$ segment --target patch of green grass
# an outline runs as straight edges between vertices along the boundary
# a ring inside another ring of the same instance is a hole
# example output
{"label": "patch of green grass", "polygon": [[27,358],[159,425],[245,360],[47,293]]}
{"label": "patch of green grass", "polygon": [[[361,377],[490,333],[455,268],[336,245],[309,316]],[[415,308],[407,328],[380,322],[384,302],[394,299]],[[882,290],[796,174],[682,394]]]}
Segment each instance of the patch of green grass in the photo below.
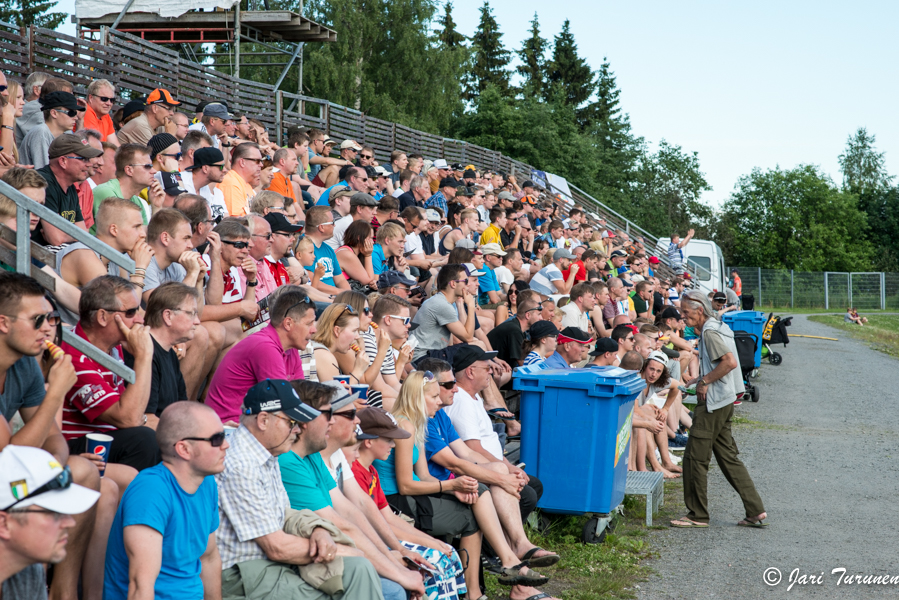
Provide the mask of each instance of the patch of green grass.
{"label": "patch of green grass", "polygon": [[870,322],[862,327],[852,323],[845,323],[843,315],[826,315],[810,316],[809,320],[822,323],[839,330],[852,337],[866,342],[874,349],[894,357],[899,357],[899,315],[875,314],[864,313]]}
{"label": "patch of green grass", "polygon": [[[645,496],[627,496],[622,504],[623,514],[615,514],[612,529],[602,544],[583,544],[582,533],[588,516],[544,515],[549,518],[548,525],[542,532],[529,526],[527,530],[529,539],[536,545],[558,553],[562,559],[553,567],[536,569],[553,579],[540,590],[565,600],[632,599],[636,597],[636,585],[647,580],[652,570],[642,562],[654,556],[648,534],[650,530],[645,524]],[[664,503],[653,517],[654,529],[666,527],[670,519],[682,516],[684,510],[682,502],[682,485],[679,480],[666,482]],[[508,587],[498,585],[494,576],[486,574],[487,593],[490,599],[508,598]]]}

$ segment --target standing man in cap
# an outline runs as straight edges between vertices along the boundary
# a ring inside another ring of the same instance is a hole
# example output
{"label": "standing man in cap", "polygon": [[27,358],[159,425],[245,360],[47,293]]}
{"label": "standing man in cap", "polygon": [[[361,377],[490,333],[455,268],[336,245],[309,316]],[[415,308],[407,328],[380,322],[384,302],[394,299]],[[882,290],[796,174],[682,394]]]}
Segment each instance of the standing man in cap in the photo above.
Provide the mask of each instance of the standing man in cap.
{"label": "standing man in cap", "polygon": [[[534,275],[530,282],[530,288],[546,296],[559,295],[568,295],[575,283],[575,278],[579,268],[576,264],[571,264],[573,256],[566,248],[558,248],[553,251],[552,261]],[[563,277],[562,270],[568,270],[569,274],[567,280]]]}
{"label": "standing man in cap", "polygon": [[210,135],[213,141],[213,147],[220,149],[222,139],[226,133],[226,122],[234,120],[234,115],[230,114],[227,108],[224,104],[217,102],[212,102],[205,105],[200,122],[190,125],[189,129],[202,131]]}
{"label": "standing man in cap", "polygon": [[[102,156],[103,152],[94,148],[76,136],[65,132],[51,142],[48,154],[50,163],[36,171],[48,182],[44,205],[75,225],[86,230],[75,183],[87,180],[89,168],[86,160]],[[72,237],[41,219],[40,225],[32,232],[32,241],[40,245],[51,245],[56,246],[75,241]]]}
{"label": "standing man in cap", "polygon": [[79,105],[75,96],[71,92],[55,91],[44,95],[39,99],[43,114],[43,124],[31,129],[25,137],[19,147],[20,160],[22,164],[32,165],[37,169],[47,166],[49,162],[48,158],[49,148],[54,140],[62,134],[72,132],[77,121],[79,112],[84,111],[84,107]]}
{"label": "standing man in cap", "polygon": [[69,467],[63,468],[54,456],[42,449],[25,446],[7,445],[0,453],[0,596],[5,599],[47,598],[46,577],[43,564],[57,564],[65,558],[69,530],[76,525],[72,516],[88,511],[101,496],[98,492],[73,483]]}
{"label": "standing man in cap", "polygon": [[120,145],[116,135],[114,126],[110,114],[115,102],[115,89],[112,83],[104,79],[97,79],[92,81],[87,90],[87,104],[84,117],[84,128],[96,130],[100,133],[102,142],[108,142],[116,146]]}
{"label": "standing man in cap", "polygon": [[176,101],[167,90],[158,87],[148,95],[143,114],[130,121],[118,132],[119,142],[139,144],[146,146],[155,133],[165,131],[170,124],[176,107],[182,104]]}
{"label": "standing man in cap", "polygon": [[594,338],[586,332],[574,327],[566,327],[560,333],[557,339],[557,347],[556,352],[547,358],[545,362],[546,368],[551,369],[569,369],[586,358],[591,344],[594,342]]}
{"label": "standing man in cap", "polygon": [[588,354],[595,358],[586,366],[597,366],[601,367],[612,366],[616,366],[620,361],[618,354],[619,350],[619,345],[617,341],[609,337],[602,337],[597,340],[595,349]]}
{"label": "standing man in cap", "polygon": [[209,147],[199,148],[194,152],[192,165],[187,167],[181,174],[183,184],[188,193],[198,194],[207,200],[210,208],[212,221],[216,221],[228,215],[223,193],[217,186],[213,189],[209,184],[218,184],[222,182],[225,176],[224,168],[225,162],[222,152],[218,149]]}
{"label": "standing man in cap", "polygon": [[[275,600],[302,598],[326,599],[340,597],[364,600],[380,600],[380,582],[370,562],[362,557],[361,551],[335,543],[329,532],[315,521],[307,523],[308,536],[299,536],[283,531],[291,501],[282,482],[278,459],[298,439],[300,423],[308,423],[319,416],[320,412],[302,403],[297,393],[287,381],[266,379],[251,388],[244,399],[240,425],[229,440],[231,446],[226,456],[224,471],[216,476],[219,491],[220,523],[216,536],[222,562],[222,597],[245,595],[244,582],[257,581],[253,593]],[[342,594],[330,594],[312,587],[296,570],[308,571],[313,564],[331,563],[339,557],[343,563]],[[274,581],[293,592],[277,594]],[[263,570],[272,575],[261,578]]]}
{"label": "standing man in cap", "polygon": [[215,531],[219,524],[217,485],[214,476],[223,470],[228,443],[221,422],[212,410],[200,403],[181,401],[169,405],[160,417],[156,435],[162,458],[161,463],[138,474],[126,490],[118,507],[110,534],[105,563],[104,596],[105,600],[123,600],[145,596],[159,599],[221,597],[221,561],[216,544]]}
{"label": "standing man in cap", "polygon": [[[116,177],[94,188],[94,216],[96,220],[99,209],[104,200],[111,197],[128,199],[141,209],[144,226],[148,225],[153,213],[164,206],[165,190],[155,176],[157,172],[152,166],[150,149],[144,145],[126,143],[122,145],[116,153]],[[141,197],[142,190],[147,190],[150,204]],[[90,233],[96,234],[96,222]]]}
{"label": "standing man in cap", "polygon": [[694,418],[683,459],[684,499],[688,514],[683,518],[670,523],[676,527],[708,527],[709,521],[707,483],[709,466],[713,452],[723,474],[740,496],[744,505],[745,517],[738,525],[748,527],[764,527],[767,516],[762,501],[746,468],[738,456],[738,450],[732,434],[733,403],[745,389],[740,373],[738,356],[731,328],[717,319],[704,293],[697,291],[685,292],[681,307],[686,321],[700,336],[700,378],[689,381],[687,385],[696,384],[697,405],[694,411]]}

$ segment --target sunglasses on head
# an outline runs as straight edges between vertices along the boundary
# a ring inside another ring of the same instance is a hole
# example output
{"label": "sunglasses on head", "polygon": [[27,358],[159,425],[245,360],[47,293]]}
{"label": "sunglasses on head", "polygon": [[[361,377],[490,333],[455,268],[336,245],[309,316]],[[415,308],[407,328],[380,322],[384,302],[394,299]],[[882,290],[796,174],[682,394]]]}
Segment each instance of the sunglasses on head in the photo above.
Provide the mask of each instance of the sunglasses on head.
{"label": "sunglasses on head", "polygon": [[357,314],[355,310],[351,305],[345,303],[344,308],[338,316],[337,319],[338,319],[344,315],[342,314],[348,313],[355,316]]}
{"label": "sunglasses on head", "polygon": [[245,241],[239,241],[221,240],[222,243],[232,246],[236,249],[243,249],[248,248],[249,243]]}
{"label": "sunglasses on head", "polygon": [[224,431],[214,434],[208,438],[192,437],[187,437],[178,441],[204,441],[209,443],[213,447],[221,447],[226,439],[226,435]]}
{"label": "sunglasses on head", "polygon": [[26,495],[10,505],[1,510],[8,511],[18,504],[29,498],[33,498],[37,496],[51,491],[68,489],[72,485],[73,481],[71,470],[69,466],[65,466],[62,471],[53,479],[35,490],[31,493]]}
{"label": "sunglasses on head", "polygon": [[284,314],[286,318],[293,309],[299,306],[304,305],[308,305],[314,307],[314,302],[309,296],[305,296],[302,300],[292,305],[286,310]]}

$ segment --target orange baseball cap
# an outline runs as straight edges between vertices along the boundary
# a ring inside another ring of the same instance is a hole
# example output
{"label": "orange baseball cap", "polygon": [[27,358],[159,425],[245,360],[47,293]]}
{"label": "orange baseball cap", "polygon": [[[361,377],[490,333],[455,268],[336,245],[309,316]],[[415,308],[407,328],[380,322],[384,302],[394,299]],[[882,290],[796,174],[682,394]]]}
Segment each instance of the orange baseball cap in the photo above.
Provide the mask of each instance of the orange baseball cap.
{"label": "orange baseball cap", "polygon": [[528,204],[535,205],[537,204],[537,200],[534,196],[530,196],[526,195],[521,198],[521,201]]}
{"label": "orange baseball cap", "polygon": [[165,104],[173,106],[178,106],[182,103],[176,101],[166,89],[158,88],[152,91],[147,98],[146,103],[147,105],[156,104]]}

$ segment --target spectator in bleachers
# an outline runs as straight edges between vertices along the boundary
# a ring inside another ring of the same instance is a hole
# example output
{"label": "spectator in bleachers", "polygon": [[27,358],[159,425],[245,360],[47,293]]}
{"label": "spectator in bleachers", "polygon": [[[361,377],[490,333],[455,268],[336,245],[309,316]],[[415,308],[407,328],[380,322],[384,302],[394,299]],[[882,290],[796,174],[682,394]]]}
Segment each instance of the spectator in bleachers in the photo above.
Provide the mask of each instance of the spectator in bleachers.
{"label": "spectator in bleachers", "polygon": [[202,116],[199,122],[189,126],[189,130],[194,130],[201,131],[208,134],[213,139],[213,147],[220,149],[222,141],[226,138],[226,122],[234,119],[234,115],[230,113],[225,105],[219,102],[211,102],[204,105]]}
{"label": "spectator in bleachers", "polygon": [[[328,306],[319,318],[316,335],[304,354],[311,365],[305,378],[314,381],[327,382],[339,375],[349,375],[351,382],[363,383],[366,369],[370,366],[362,346],[357,343],[363,315],[348,303],[336,303]],[[347,363],[347,369],[342,368],[337,358],[338,354],[349,358],[352,364]]]}
{"label": "spectator in bleachers", "polygon": [[[575,283],[575,278],[578,271],[577,265],[571,265],[572,254],[566,248],[556,248],[553,252],[551,261],[534,275],[529,283],[532,289],[547,296],[556,295],[567,295]],[[570,272],[568,278],[564,279],[562,273],[565,268]]]}
{"label": "spectator in bleachers", "polygon": [[[410,170],[406,169],[399,173],[397,185],[391,195],[398,199],[400,208],[402,211],[409,206],[420,206],[411,190],[411,182],[417,175]],[[422,202],[420,208],[424,207]]]}
{"label": "spectator in bleachers", "polygon": [[588,333],[574,327],[567,327],[562,329],[557,339],[557,347],[555,352],[546,359],[546,368],[557,369],[569,369],[586,358],[594,338]]}
{"label": "spectator in bleachers", "polygon": [[490,243],[496,243],[502,248],[503,246],[500,237],[500,231],[507,225],[507,218],[506,211],[501,208],[494,207],[490,212],[490,225],[481,233],[479,244],[483,246]]}
{"label": "spectator in bleachers", "polygon": [[667,255],[671,269],[678,275],[682,275],[684,272],[683,264],[685,259],[683,248],[687,245],[692,238],[695,232],[693,229],[690,229],[686,237],[680,240],[679,234],[675,232],[671,235],[670,242],[667,249]]}
{"label": "spectator in bleachers", "polygon": [[25,104],[23,88],[16,82],[12,81],[8,85],[8,101],[0,108],[0,146],[9,150],[0,153],[0,169],[5,170],[11,168],[20,163],[20,158],[18,148],[15,142],[16,120],[22,117]]}
{"label": "spectator in bleachers", "polygon": [[[372,307],[372,326],[362,336],[364,347],[370,363],[375,364],[382,348],[379,344],[383,334],[389,339],[389,347],[380,363],[380,376],[382,396],[382,403],[388,411],[393,408],[393,402],[400,391],[401,383],[405,376],[404,371],[412,356],[412,349],[406,344],[411,330],[411,304],[402,297],[384,291]],[[395,272],[389,272],[381,277],[400,279],[400,275]],[[394,289],[404,284],[400,280],[388,289]]]}
{"label": "spectator in bleachers", "polygon": [[[86,229],[80,208],[80,204],[75,183],[86,180],[89,170],[87,161],[103,154],[73,134],[62,134],[51,143],[48,153],[50,164],[36,171],[48,182],[44,204],[48,208],[82,229]],[[72,237],[42,220],[40,224],[32,233],[32,241],[40,245],[58,245],[75,241]]]}
{"label": "spectator in bleachers", "polygon": [[[425,208],[439,208],[449,218],[449,211],[448,202],[455,198],[457,189],[460,185],[457,180],[451,177],[446,177],[439,182],[439,187],[438,191],[428,198],[425,202]],[[413,189],[417,189],[413,180]]]}
{"label": "spectator in bleachers", "polygon": [[[468,292],[468,276],[464,266],[460,264],[449,264],[440,269],[436,281],[437,293],[425,301],[412,321],[419,326],[415,336],[419,343],[414,352],[414,359],[417,360],[432,350],[445,357],[457,347],[450,345],[450,336],[454,334],[463,344],[470,343],[474,336],[475,314],[475,296]],[[458,299],[462,299],[467,307],[467,315],[465,323],[461,321],[455,305]]]}
{"label": "spectator in bleachers", "polygon": [[200,195],[189,193],[185,193],[178,196],[173,206],[177,210],[185,215],[190,223],[192,235],[191,247],[199,253],[204,254],[209,245],[209,239],[214,223],[207,200]]}
{"label": "spectator in bleachers", "polygon": [[226,208],[230,216],[243,217],[248,214],[249,200],[256,195],[254,188],[260,184],[260,180],[263,160],[259,145],[252,143],[242,143],[231,152],[231,168],[218,186],[222,191]]}
{"label": "spectator in bleachers", "polygon": [[357,220],[369,224],[375,215],[375,211],[378,203],[372,196],[364,192],[356,192],[350,198],[350,203],[349,214],[343,217],[335,222],[332,236],[324,242],[335,251],[344,244],[344,235],[350,225]]}
{"label": "spectator in bleachers", "polygon": [[[288,451],[299,431],[298,423],[306,423],[317,417],[319,412],[303,404],[289,383],[283,380],[266,380],[251,388],[244,400],[240,426],[229,439],[231,446],[226,456],[224,471],[216,476],[219,493],[220,522],[216,538],[222,562],[222,596],[227,597],[245,595],[245,582],[257,581],[253,593],[270,598],[297,597],[326,598],[341,597],[368,600],[381,599],[379,579],[373,567],[357,549],[335,543],[323,521],[290,512],[288,495],[281,480],[277,457]],[[315,588],[299,575],[298,570],[320,582],[335,574],[324,567],[337,567],[342,563],[342,595]],[[276,581],[293,591],[275,593]],[[275,579],[258,580],[264,568]]]}
{"label": "spectator in bleachers", "polygon": [[506,255],[502,257],[502,264],[494,269],[495,275],[503,293],[508,294],[514,281],[526,276],[526,271],[523,270],[523,261],[521,251],[517,248],[507,248]]}
{"label": "spectator in bleachers", "polygon": [[290,248],[294,245],[296,236],[303,228],[302,226],[291,224],[283,214],[276,212],[272,212],[265,215],[265,219],[271,228],[272,240],[269,253],[265,258],[265,264],[272,275],[277,286],[282,286],[292,282],[298,284],[302,282],[305,271],[300,263],[290,252]]}
{"label": "spectator in bleachers", "polygon": [[44,84],[50,79],[57,79],[44,72],[34,71],[27,78],[24,83],[23,90],[26,103],[23,108],[22,115],[17,117],[15,121],[15,145],[20,146],[26,134],[33,128],[43,123],[42,107],[39,100]]}
{"label": "spectator in bleachers", "polygon": [[122,144],[131,143],[147,146],[154,134],[166,131],[172,120],[176,107],[181,105],[166,89],[156,88],[147,96],[142,114],[125,124],[118,133],[118,139]]}
{"label": "spectator in bleachers", "polygon": [[[544,364],[546,359],[554,353],[557,347],[559,331],[551,321],[539,320],[532,325],[529,331],[529,340],[524,343],[522,353],[525,357],[523,362],[523,366],[528,366],[536,364]],[[538,303],[537,310],[541,308]]]}
{"label": "spectator in bleachers", "polygon": [[49,164],[49,149],[53,141],[62,134],[73,131],[78,120],[78,113],[86,109],[77,103],[76,97],[72,93],[60,91],[42,95],[40,99],[43,116],[43,123],[31,129],[25,137],[19,147],[20,160],[22,164],[31,165],[38,169],[45,167]]}
{"label": "spectator in bleachers", "polygon": [[62,349],[71,356],[77,372],[77,381],[67,395],[62,413],[63,433],[73,454],[86,452],[87,440],[85,436],[90,433],[101,433],[114,437],[106,461],[131,466],[139,471],[157,464],[160,459],[152,428],[148,427],[146,411],[151,387],[153,346],[149,330],[140,314],[140,297],[134,284],[120,277],[100,276],[83,287],[80,305],[81,319],[74,333],[121,362],[123,344],[134,356],[135,383],[128,386],[108,369],[67,343],[61,343]]}
{"label": "spectator in bleachers", "polygon": [[[96,187],[93,191],[94,203],[93,211],[95,219],[102,201],[111,197],[128,199],[141,209],[144,225],[148,225],[153,213],[162,207],[165,200],[165,193],[163,187],[154,177],[157,171],[153,168],[150,148],[136,144],[123,144],[116,153],[116,178]],[[144,190],[148,191],[149,203],[142,198],[141,194]],[[96,227],[90,232],[96,235]]]}
{"label": "spectator in bleachers", "polygon": [[192,287],[202,284],[201,274],[208,269],[202,258],[193,248],[193,236],[190,222],[184,214],[174,209],[161,209],[153,216],[147,229],[147,242],[153,249],[153,255],[147,267],[142,292],[144,301],[148,301],[150,293],[161,284],[170,281],[182,282]]}
{"label": "spectator in bleachers", "polygon": [[374,273],[372,263],[373,244],[372,239],[372,226],[363,220],[356,220],[347,228],[343,237],[343,245],[337,248],[336,253],[337,259],[343,272],[350,283],[351,288],[361,290],[365,292],[375,289],[377,282],[377,277]]}
{"label": "spectator in bleachers", "polygon": [[307,271],[314,272],[321,264],[324,271],[317,282],[313,281],[313,287],[326,294],[335,295],[350,288],[349,284],[343,274],[333,249],[325,242],[333,236],[334,226],[333,218],[329,209],[323,206],[317,206],[310,209],[306,215],[306,235],[312,242],[315,248],[315,263],[305,267]]}
{"label": "spectator in bleachers", "polygon": [[453,249],[458,241],[462,239],[470,239],[476,230],[478,222],[478,215],[476,209],[465,209],[460,214],[460,226],[453,229],[444,235],[440,242],[438,248],[440,255],[448,255]]}
{"label": "spectator in bleachers", "polygon": [[242,340],[227,353],[213,374],[206,402],[225,423],[236,423],[239,419],[242,398],[253,385],[266,379],[304,379],[304,373],[298,350],[305,350],[316,331],[314,302],[297,286],[287,286],[280,290],[271,305],[271,317],[268,326]]}
{"label": "spectator in bleachers", "polygon": [[538,302],[531,300],[526,300],[519,303],[517,314],[508,320],[498,319],[499,325],[491,329],[487,334],[490,346],[498,350],[498,357],[513,368],[521,366],[526,355],[524,348],[525,341],[531,326],[541,320],[541,312],[542,308]]}
{"label": "spectator in bleachers", "polygon": [[728,301],[728,295],[723,291],[717,291],[709,294],[709,298],[713,308],[716,312],[718,318],[720,321],[725,313],[737,310],[736,304],[727,305]]}
{"label": "spectator in bleachers", "polygon": [[379,275],[388,270],[396,270],[408,274],[408,265],[404,256],[405,241],[406,235],[403,227],[395,223],[387,223],[378,228],[377,243],[373,246],[372,267],[375,275]]}
{"label": "spectator in bleachers", "polygon": [[[102,168],[104,161],[104,154],[87,161],[88,168],[87,180],[75,183],[79,198],[79,203],[82,214],[85,221],[85,225],[89,230],[94,226],[93,203],[93,189],[97,184],[93,183],[93,178],[96,174],[98,169]],[[100,141],[100,133],[92,129],[81,129],[75,133],[75,135],[99,151],[103,152],[103,142]]]}
{"label": "spectator in bleachers", "polygon": [[198,403],[176,402],[163,412],[156,435],[162,458],[162,463],[142,472],[124,494],[113,523],[105,564],[104,598],[111,600],[136,597],[145,590],[156,598],[186,598],[217,597],[221,595],[221,561],[216,544],[215,532],[219,524],[217,485],[213,477],[224,469],[225,453],[229,446],[218,417],[208,408]]}
{"label": "spectator in bleachers", "polygon": [[[353,140],[344,140],[339,146],[339,151],[340,159],[329,159],[326,166],[321,169],[312,181],[312,184],[325,188],[329,189],[343,179],[343,185],[350,185],[349,176],[345,175],[346,171],[344,167],[348,166],[352,167],[355,163],[358,153],[363,148]],[[354,172],[355,176],[364,175],[364,169],[356,169]],[[327,199],[323,202],[320,197],[317,205],[322,205],[327,204]],[[354,188],[357,191],[368,191],[365,189],[358,189]],[[344,177],[340,176],[344,173]]]}
{"label": "spectator in bleachers", "polygon": [[[270,295],[278,285],[265,261],[265,257],[269,255],[272,244],[272,236],[271,227],[268,221],[258,214],[250,214],[247,219],[250,236],[248,249],[248,258],[254,262],[255,270],[255,298],[258,302]],[[238,269],[237,273],[239,280],[238,284],[241,289],[246,289],[250,280],[249,274],[243,269]]]}
{"label": "spectator in bleachers", "polygon": [[190,118],[184,112],[176,111],[172,118],[173,131],[171,132],[178,140],[182,142],[190,131]]}
{"label": "spectator in bleachers", "polygon": [[634,305],[634,309],[637,317],[652,318],[652,308],[653,294],[651,282],[643,280],[636,283],[634,288],[635,292],[631,298]]}
{"label": "spectator in bleachers", "polygon": [[298,158],[294,151],[289,148],[282,148],[275,152],[272,158],[273,167],[273,176],[271,184],[266,189],[273,191],[284,197],[290,198],[295,202],[298,200],[294,190],[294,184],[292,180],[293,175],[297,173],[297,169],[300,163]]}
{"label": "spectator in bleachers", "polygon": [[680,307],[680,297],[683,293],[685,289],[685,280],[681,277],[675,277],[671,282],[671,286],[667,292],[668,304],[676,307]]}
{"label": "spectator in bleachers", "polygon": [[[323,188],[331,187],[339,180],[337,172],[341,166],[351,165],[352,162],[343,158],[334,158],[330,156],[332,148],[337,142],[318,129],[310,129],[307,133],[310,139],[309,154],[309,177],[314,185]],[[335,166],[339,167],[333,172],[328,172],[324,179],[318,176],[327,166]]]}
{"label": "spectator in bleachers", "polygon": [[589,353],[589,356],[594,357],[590,364],[591,365],[603,367],[608,366],[618,366],[621,360],[618,355],[620,347],[618,342],[610,337],[604,337],[597,340],[595,349]]}
{"label": "spectator in bleachers", "polygon": [[[224,157],[220,150],[210,147],[196,149],[192,155],[191,165],[181,172],[182,182],[188,193],[201,195],[210,205],[212,220],[224,218],[227,214],[227,209],[222,191],[217,186],[213,189],[212,185],[221,183],[225,177],[224,168]],[[185,141],[182,145],[182,157],[184,154]]]}
{"label": "spectator in bleachers", "polygon": [[110,143],[116,146],[120,145],[114,127],[110,113],[115,103],[116,92],[114,86],[108,81],[104,79],[94,79],[88,87],[87,92],[87,104],[84,117],[84,127],[98,131],[101,135],[101,141]]}
{"label": "spectator in bleachers", "polygon": [[0,453],[0,552],[0,591],[4,598],[26,599],[47,597],[46,580],[43,563],[57,565],[75,549],[67,546],[69,533],[77,525],[73,516],[89,511],[98,500],[99,494],[94,490],[72,483],[72,475],[68,467],[64,469],[54,456],[42,449],[8,444]]}
{"label": "spectator in bleachers", "polygon": [[596,302],[594,289],[591,284],[583,283],[578,283],[572,287],[569,296],[570,301],[561,309],[565,315],[562,321],[563,327],[575,327],[586,332],[590,332],[592,327],[590,315],[595,306]]}
{"label": "spectator in bleachers", "polygon": [[612,277],[607,281],[608,299],[603,308],[602,314],[608,328],[612,329],[615,318],[622,315],[629,316],[629,305],[627,289],[621,279],[617,277]]}

